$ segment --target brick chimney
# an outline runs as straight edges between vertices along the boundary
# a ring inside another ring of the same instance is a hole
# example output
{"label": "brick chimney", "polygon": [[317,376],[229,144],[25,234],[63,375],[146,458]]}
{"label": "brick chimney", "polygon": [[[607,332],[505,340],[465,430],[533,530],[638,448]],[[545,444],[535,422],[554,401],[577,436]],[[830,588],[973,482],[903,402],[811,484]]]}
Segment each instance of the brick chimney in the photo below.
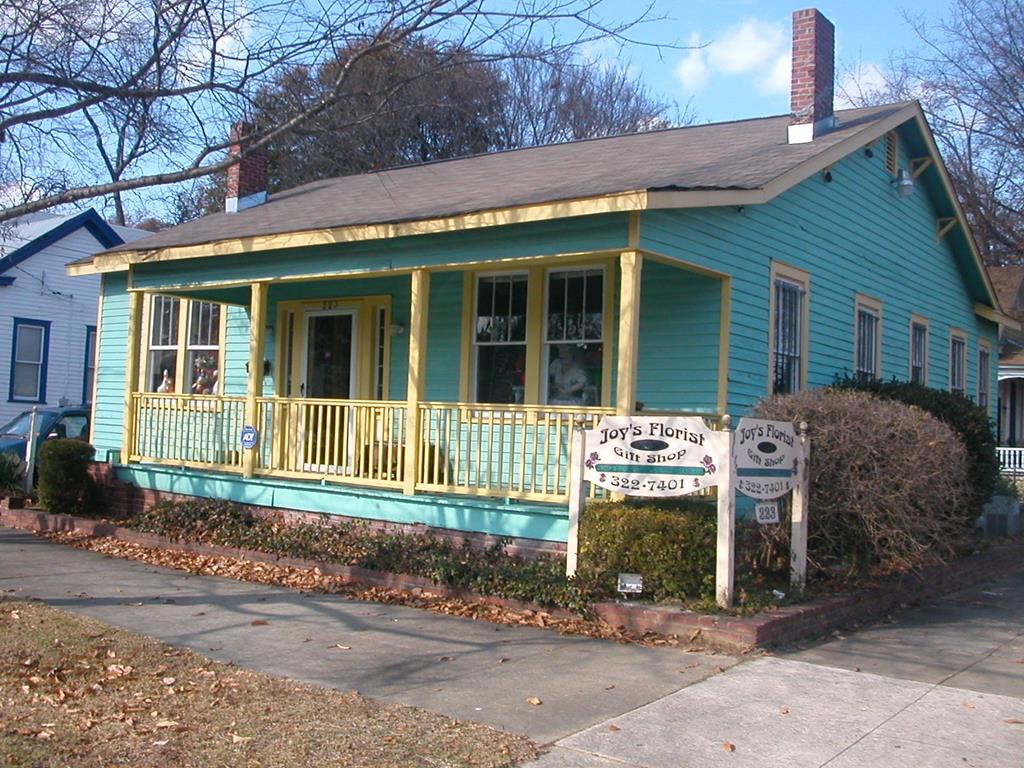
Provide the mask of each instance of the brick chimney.
{"label": "brick chimney", "polygon": [[[267,160],[265,148],[261,147],[243,157],[241,161],[229,167],[227,173],[225,211],[232,214],[263,203],[267,198]],[[242,152],[243,139],[252,133],[255,129],[254,125],[240,120],[233,125],[230,134],[231,145],[229,149],[229,157],[238,157]]]}
{"label": "brick chimney", "polygon": [[833,111],[834,87],[834,26],[817,9],[811,8],[792,12],[792,52],[791,117],[788,133],[788,140],[790,144],[807,142],[837,126]]}

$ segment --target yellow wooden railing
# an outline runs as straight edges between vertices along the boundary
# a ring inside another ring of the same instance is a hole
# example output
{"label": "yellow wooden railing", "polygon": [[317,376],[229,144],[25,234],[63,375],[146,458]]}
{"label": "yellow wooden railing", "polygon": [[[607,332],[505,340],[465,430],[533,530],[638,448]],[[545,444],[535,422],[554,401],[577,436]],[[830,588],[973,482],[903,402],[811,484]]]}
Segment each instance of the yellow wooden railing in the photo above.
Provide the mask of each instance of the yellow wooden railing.
{"label": "yellow wooden railing", "polygon": [[303,478],[313,477],[341,480],[385,487],[401,487],[406,441],[406,406],[405,402],[318,399],[258,398],[258,428],[264,437],[257,465],[257,474]]}
{"label": "yellow wooden railing", "polygon": [[244,419],[244,397],[234,397],[148,393],[134,393],[132,397],[133,419],[130,461],[141,461],[207,468],[238,470],[241,466],[241,453],[238,438]]}
{"label": "yellow wooden railing", "polygon": [[[410,436],[406,401],[351,400],[257,397],[258,444],[253,465],[256,476],[310,479],[396,489],[405,487],[407,446],[417,447],[414,491],[435,492],[540,501],[565,502],[567,494],[572,429],[577,422],[589,429],[613,409],[566,406],[510,405],[428,402],[418,404],[418,435]],[[245,397],[133,393],[132,397],[134,425],[130,460],[240,472],[244,471],[239,437],[244,423]]]}

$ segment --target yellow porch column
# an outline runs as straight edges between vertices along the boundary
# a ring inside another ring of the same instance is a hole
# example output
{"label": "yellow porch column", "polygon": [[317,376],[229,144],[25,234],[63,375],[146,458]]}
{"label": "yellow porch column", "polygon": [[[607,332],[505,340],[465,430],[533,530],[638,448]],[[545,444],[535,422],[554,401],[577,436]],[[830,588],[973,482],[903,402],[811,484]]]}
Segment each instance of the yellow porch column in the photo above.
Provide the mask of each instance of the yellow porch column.
{"label": "yellow porch column", "polygon": [[407,393],[407,424],[403,484],[403,492],[410,495],[415,492],[419,455],[422,444],[420,433],[419,403],[422,399],[425,388],[427,322],[429,298],[430,274],[424,269],[416,269],[411,274]]}
{"label": "yellow porch column", "polygon": [[133,452],[134,440],[136,427],[135,420],[135,406],[134,393],[138,390],[141,352],[143,294],[132,291],[128,297],[128,328],[126,344],[125,377],[125,388],[121,456],[121,464],[127,464]]}
{"label": "yellow porch column", "polygon": [[258,456],[266,436],[262,432],[262,426],[259,422],[258,398],[262,396],[263,374],[263,362],[265,354],[265,329],[267,313],[267,284],[261,282],[251,283],[250,310],[250,331],[248,365],[248,374],[244,415],[244,425],[256,427],[258,431],[257,445],[250,449],[243,449],[242,465],[244,478],[251,478],[254,474]]}
{"label": "yellow porch column", "polygon": [[636,380],[638,353],[640,288],[643,258],[641,254],[635,251],[627,251],[620,254],[620,284],[618,352],[616,388],[616,415],[629,415],[634,412],[636,400]]}

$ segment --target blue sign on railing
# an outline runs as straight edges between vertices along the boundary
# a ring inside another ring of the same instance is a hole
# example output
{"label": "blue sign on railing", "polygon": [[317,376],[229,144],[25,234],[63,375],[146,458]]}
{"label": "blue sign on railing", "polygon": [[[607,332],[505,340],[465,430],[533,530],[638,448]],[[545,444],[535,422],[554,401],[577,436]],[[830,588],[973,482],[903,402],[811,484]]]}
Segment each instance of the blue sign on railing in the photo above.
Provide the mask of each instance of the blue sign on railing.
{"label": "blue sign on railing", "polygon": [[253,449],[256,445],[258,437],[257,430],[252,426],[247,425],[242,428],[240,435],[240,443],[242,448],[248,450]]}

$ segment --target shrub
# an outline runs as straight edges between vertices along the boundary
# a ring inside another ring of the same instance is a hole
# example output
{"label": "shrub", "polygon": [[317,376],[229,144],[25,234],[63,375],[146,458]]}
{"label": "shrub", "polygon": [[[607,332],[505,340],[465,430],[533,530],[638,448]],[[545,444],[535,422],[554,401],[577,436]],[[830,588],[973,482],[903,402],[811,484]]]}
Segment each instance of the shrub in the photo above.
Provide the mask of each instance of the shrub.
{"label": "shrub", "polygon": [[21,488],[22,476],[22,462],[19,457],[12,453],[0,453],[0,497],[14,493]]}
{"label": "shrub", "polygon": [[[950,557],[967,529],[963,508],[971,497],[966,450],[950,428],[922,410],[866,393],[844,389],[825,389],[768,398],[754,408],[758,417],[807,423],[811,442],[808,557],[812,566],[839,575],[862,574],[873,566],[895,569],[913,568]],[[788,526],[759,526],[763,540],[760,562],[770,561],[779,538],[788,536]]]}
{"label": "shrub", "polygon": [[716,507],[696,498],[589,503],[581,516],[579,556],[581,574],[594,581],[604,593],[615,594],[618,572],[636,572],[643,576],[644,594],[656,600],[671,598],[685,600],[704,598],[714,594],[714,580],[716,537]]}
{"label": "shrub", "polygon": [[584,614],[593,597],[584,579],[566,580],[563,558],[524,559],[507,554],[504,543],[500,542],[483,550],[429,535],[379,531],[358,523],[330,524],[326,516],[316,523],[283,523],[273,518],[256,516],[249,508],[228,501],[196,499],[179,502],[160,502],[133,519],[133,527],[183,541],[253,549],[288,556],[357,566],[369,569],[420,576],[478,593],[562,607]]}
{"label": "shrub", "polygon": [[52,514],[62,514],[92,515],[97,509],[97,488],[87,470],[95,452],[94,448],[86,442],[74,439],[50,439],[43,442],[38,452],[38,481],[37,486],[40,502]]}
{"label": "shrub", "polygon": [[962,395],[917,384],[895,380],[884,382],[879,380],[861,381],[843,377],[832,384],[835,389],[865,391],[878,396],[919,408],[931,414],[950,427],[959,437],[968,452],[968,475],[973,491],[962,511],[965,524],[970,525],[993,494],[1000,470],[994,429],[987,411]]}

